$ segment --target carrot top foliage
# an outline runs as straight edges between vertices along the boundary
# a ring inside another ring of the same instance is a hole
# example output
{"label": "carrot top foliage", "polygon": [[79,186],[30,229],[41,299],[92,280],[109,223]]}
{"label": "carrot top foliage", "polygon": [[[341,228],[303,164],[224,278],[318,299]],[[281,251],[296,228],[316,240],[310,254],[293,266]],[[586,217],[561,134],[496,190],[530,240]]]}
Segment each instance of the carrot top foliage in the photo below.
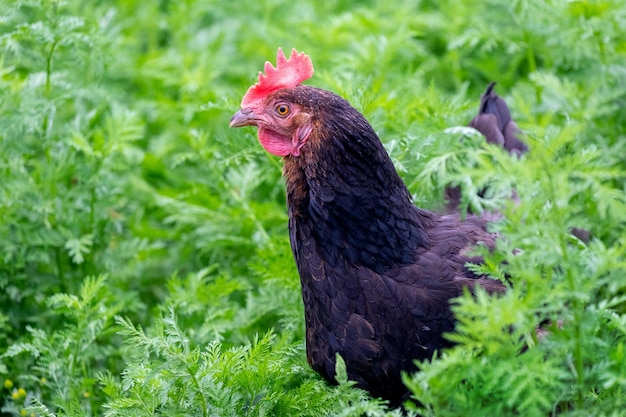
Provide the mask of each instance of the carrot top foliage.
{"label": "carrot top foliage", "polygon": [[[544,0],[471,2],[458,0],[374,2],[328,1],[158,1],[0,0],[0,410],[10,416],[272,415],[299,416],[386,416],[401,415],[352,387],[339,360],[337,388],[326,385],[306,364],[299,282],[289,248],[280,161],[262,150],[253,131],[229,131],[227,122],[264,61],[273,59],[277,47],[304,51],[315,61],[316,73],[308,83],[341,94],[366,116],[383,141],[419,206],[440,209],[446,183],[462,187],[465,206],[477,211],[499,209],[505,217],[493,226],[503,237],[480,270],[509,280],[512,288],[501,298],[463,296],[454,306],[460,323],[451,338],[458,344],[404,379],[419,403],[411,413],[427,416],[619,416],[626,407],[626,55],[626,5],[617,0],[555,2]],[[480,94],[491,80],[508,103],[531,151],[515,160],[463,128],[476,113]],[[588,229],[593,239],[587,244],[568,234],[571,227]],[[538,339],[534,328],[541,322],[550,334]],[[520,198],[519,205],[508,201],[512,187]]]}

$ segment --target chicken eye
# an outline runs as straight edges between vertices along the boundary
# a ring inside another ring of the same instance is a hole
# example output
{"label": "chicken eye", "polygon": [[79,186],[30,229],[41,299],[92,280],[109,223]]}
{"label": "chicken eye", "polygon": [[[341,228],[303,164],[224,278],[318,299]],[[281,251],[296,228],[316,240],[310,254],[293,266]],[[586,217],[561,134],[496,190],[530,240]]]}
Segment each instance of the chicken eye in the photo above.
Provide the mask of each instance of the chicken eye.
{"label": "chicken eye", "polygon": [[278,115],[283,116],[285,116],[289,114],[290,110],[289,106],[285,104],[279,104],[275,107],[275,111]]}

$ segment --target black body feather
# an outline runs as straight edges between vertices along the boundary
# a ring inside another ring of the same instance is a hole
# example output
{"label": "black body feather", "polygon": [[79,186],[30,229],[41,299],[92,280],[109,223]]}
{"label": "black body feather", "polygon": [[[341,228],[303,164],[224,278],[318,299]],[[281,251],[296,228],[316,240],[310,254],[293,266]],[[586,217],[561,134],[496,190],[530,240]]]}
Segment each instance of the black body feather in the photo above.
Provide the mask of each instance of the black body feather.
{"label": "black body feather", "polygon": [[282,100],[298,104],[306,112],[313,115],[313,133],[298,157],[286,156],[284,171],[288,198],[290,239],[301,280],[306,320],[307,357],[311,366],[329,381],[334,381],[336,352],[345,360],[349,377],[375,396],[385,398],[395,406],[408,397],[408,390],[401,382],[401,371],[415,371],[414,360],[429,359],[438,350],[451,344],[443,335],[454,329],[454,318],[450,309],[449,300],[460,295],[465,287],[483,286],[491,293],[505,290],[500,282],[472,274],[466,267],[467,262],[481,260],[469,257],[468,252],[477,244],[494,247],[494,236],[485,230],[485,220],[470,216],[463,222],[455,215],[442,216],[413,206],[409,193],[377,136],[365,118],[342,98],[326,91],[301,85],[274,93]]}

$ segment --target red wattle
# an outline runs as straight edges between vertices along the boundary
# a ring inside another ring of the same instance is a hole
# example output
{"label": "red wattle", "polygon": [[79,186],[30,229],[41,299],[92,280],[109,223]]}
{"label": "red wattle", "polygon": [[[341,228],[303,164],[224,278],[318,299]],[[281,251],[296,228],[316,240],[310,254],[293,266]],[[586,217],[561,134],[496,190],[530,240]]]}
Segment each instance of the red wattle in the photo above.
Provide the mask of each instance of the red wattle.
{"label": "red wattle", "polygon": [[269,152],[275,155],[280,156],[286,156],[291,154],[293,147],[292,140],[277,133],[271,130],[260,128],[258,134],[259,141],[264,148]]}

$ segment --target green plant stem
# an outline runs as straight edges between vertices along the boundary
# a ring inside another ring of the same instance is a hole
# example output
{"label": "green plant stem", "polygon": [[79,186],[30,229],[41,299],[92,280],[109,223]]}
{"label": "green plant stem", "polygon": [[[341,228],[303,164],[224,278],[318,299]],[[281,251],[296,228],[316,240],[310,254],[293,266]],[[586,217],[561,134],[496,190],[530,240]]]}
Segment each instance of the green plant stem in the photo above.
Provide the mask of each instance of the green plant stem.
{"label": "green plant stem", "polygon": [[56,40],[51,43],[50,48],[46,56],[46,75],[45,92],[47,96],[50,94],[51,88],[52,64],[52,60],[55,49],[57,45],[57,41]]}
{"label": "green plant stem", "polygon": [[[584,305],[577,296],[573,303],[574,317],[575,347],[574,356],[577,388],[576,399],[578,408],[582,409],[584,401],[584,365],[582,321],[584,314]],[[566,267],[566,277],[569,289],[575,295],[577,291],[576,282],[571,267]],[[563,263],[567,266],[569,263],[568,248],[566,239],[562,236],[561,241],[561,249],[563,256]],[[566,227],[563,223],[562,227]],[[563,216],[558,217],[563,219]]]}
{"label": "green plant stem", "polygon": [[64,266],[62,256],[63,256],[63,252],[61,247],[57,246],[55,249],[55,256],[57,267],[57,275],[59,279],[60,285],[60,292],[67,292],[67,286],[65,278],[64,270]]}
{"label": "green plant stem", "polygon": [[[570,291],[573,295],[577,293],[576,282],[570,263],[567,236],[563,233],[568,230],[565,222],[566,214],[559,206],[557,193],[555,185],[559,183],[554,177],[550,168],[549,163],[543,155],[541,158],[547,178],[546,178],[548,198],[553,204],[555,209],[558,213],[554,216],[559,232],[559,243],[562,256],[562,264],[565,269],[566,279]],[[575,296],[572,305],[574,316],[575,336],[574,363],[576,375],[576,406],[582,410],[584,399],[583,393],[584,389],[584,369],[582,335],[582,319],[584,312],[584,306],[578,296]]]}
{"label": "green plant stem", "polygon": [[196,388],[197,392],[201,399],[201,403],[202,413],[203,417],[207,417],[208,415],[207,405],[207,401],[199,382],[195,374],[189,365],[186,365],[186,369],[190,376],[193,383]]}
{"label": "green plant stem", "polygon": [[526,48],[526,56],[528,61],[529,73],[532,73],[537,71],[537,65],[536,63],[534,50],[530,42],[529,36],[527,34],[526,36],[527,41]]}
{"label": "green plant stem", "polygon": [[[48,99],[50,97],[51,89],[52,65],[52,60],[53,56],[57,43],[56,41],[51,43],[50,48],[46,55],[46,74],[45,91],[45,95]],[[48,134],[49,119],[49,115],[47,114],[43,117],[42,128],[42,138],[46,138]],[[46,150],[46,156],[49,163],[50,161],[49,150]]]}

